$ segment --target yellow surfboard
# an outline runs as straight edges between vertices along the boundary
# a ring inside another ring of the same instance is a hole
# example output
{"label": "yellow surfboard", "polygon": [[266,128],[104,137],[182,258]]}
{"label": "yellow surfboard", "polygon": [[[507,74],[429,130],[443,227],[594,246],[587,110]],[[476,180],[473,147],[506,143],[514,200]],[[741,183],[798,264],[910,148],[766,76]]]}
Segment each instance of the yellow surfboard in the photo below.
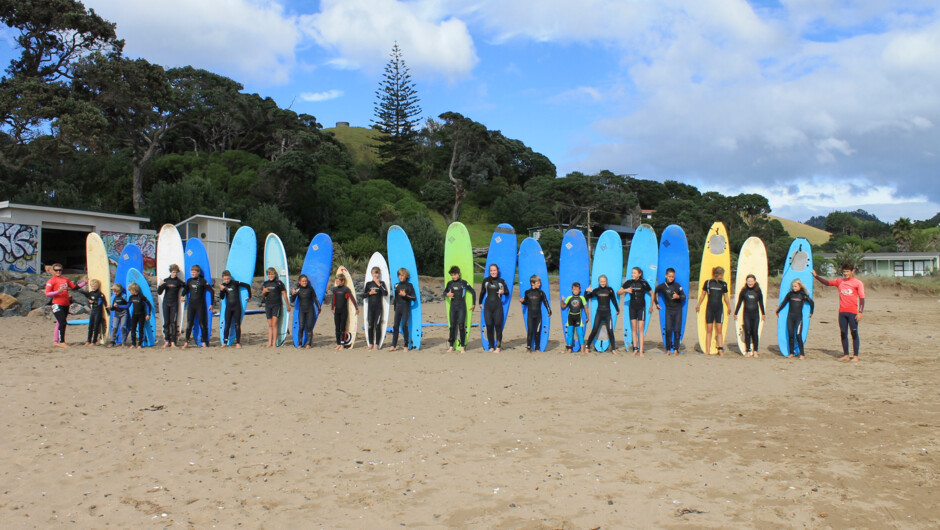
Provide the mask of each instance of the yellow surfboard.
{"label": "yellow surfboard", "polygon": [[[714,267],[722,267],[725,271],[723,280],[729,285],[729,294],[730,296],[731,275],[730,248],[726,229],[722,222],[715,222],[708,231],[704,247],[699,279],[698,296],[702,296],[702,290],[708,280],[712,279]],[[723,300],[722,325],[722,331],[720,335],[713,332],[711,354],[718,354],[717,348],[724,346],[728,327],[731,325],[729,321],[727,304]],[[706,343],[706,315],[707,301],[701,303],[700,310],[697,315],[699,345],[703,353],[707,352]]]}
{"label": "yellow surfboard", "polygon": [[[100,281],[100,289],[103,294],[108,305],[110,306],[111,282],[111,275],[110,266],[107,253],[103,242],[99,234],[92,232],[86,238],[86,260],[87,274],[89,281],[93,279]],[[108,341],[110,329],[109,319],[110,315],[110,311],[106,310],[103,313],[105,330],[99,337],[99,343],[104,344]]]}
{"label": "yellow surfboard", "polygon": [[[753,274],[762,293],[765,313],[774,308],[767,308],[768,272],[768,263],[766,249],[761,239],[757,237],[749,237],[742,246],[739,254],[735,278],[735,286],[732,295],[737,298],[746,284],[746,279],[749,274]],[[740,353],[744,354],[746,350],[743,329],[743,305],[734,324],[737,331],[737,340]],[[760,320],[758,330],[758,340],[762,332],[764,322]],[[737,300],[734,300],[733,304],[737,304]]]}

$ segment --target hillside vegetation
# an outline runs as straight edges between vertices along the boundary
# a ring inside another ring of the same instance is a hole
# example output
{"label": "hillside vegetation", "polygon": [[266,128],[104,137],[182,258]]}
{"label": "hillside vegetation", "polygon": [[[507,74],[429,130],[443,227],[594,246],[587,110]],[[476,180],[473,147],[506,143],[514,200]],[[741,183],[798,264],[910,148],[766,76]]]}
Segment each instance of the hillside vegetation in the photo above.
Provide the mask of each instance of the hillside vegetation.
{"label": "hillside vegetation", "polygon": [[378,162],[378,155],[376,151],[378,144],[376,140],[379,133],[373,129],[361,127],[334,127],[321,129],[323,132],[331,134],[346,147],[354,164],[359,164],[376,165]]}
{"label": "hillside vegetation", "polygon": [[790,236],[795,238],[800,237],[806,238],[812,245],[821,245],[829,241],[831,237],[830,233],[826,231],[803,223],[775,216],[769,215],[770,218],[779,221]]}

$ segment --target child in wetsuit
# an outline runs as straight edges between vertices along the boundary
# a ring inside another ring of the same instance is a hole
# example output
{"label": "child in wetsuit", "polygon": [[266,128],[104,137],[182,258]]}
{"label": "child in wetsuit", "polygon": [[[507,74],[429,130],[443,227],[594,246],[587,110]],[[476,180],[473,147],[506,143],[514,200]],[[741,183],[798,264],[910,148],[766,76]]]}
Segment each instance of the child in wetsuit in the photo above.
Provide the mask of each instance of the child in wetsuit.
{"label": "child in wetsuit", "polygon": [[287,312],[291,310],[286,287],[283,283],[277,276],[277,270],[273,267],[269,267],[266,272],[268,279],[262,283],[261,294],[268,325],[268,342],[267,347],[272,348],[276,346],[276,342],[278,335],[278,327],[279,319],[283,317],[281,314],[282,306],[282,300],[287,306]]}
{"label": "child in wetsuit", "polygon": [[[405,350],[410,350],[413,345],[410,339],[409,328],[409,323],[411,306],[417,299],[414,288],[410,282],[410,272],[405,268],[400,268],[397,274],[399,281],[394,287],[394,297],[393,301],[394,311],[392,344],[388,351],[396,351],[398,342],[399,330],[403,333]],[[420,322],[416,324],[420,326]]]}
{"label": "child in wetsuit", "polygon": [[616,349],[615,343],[616,343],[612,327],[612,317],[611,308],[619,314],[619,303],[616,292],[612,288],[608,286],[608,280],[606,275],[601,275],[598,280],[599,288],[593,289],[590,285],[586,290],[586,299],[597,298],[597,307],[595,311],[594,322],[590,335],[587,341],[587,348],[589,352],[602,326],[606,328],[612,354],[619,355]]}
{"label": "child in wetsuit", "polygon": [[[865,293],[863,283],[855,277],[855,266],[850,263],[842,263],[841,268],[843,277],[835,280],[828,280],[820,276],[813,270],[814,277],[823,284],[829,286],[836,286],[839,290],[839,322],[841,339],[844,355],[838,360],[858,362],[859,358],[860,340],[858,332],[858,325],[862,318],[865,306]],[[853,347],[853,356],[849,357],[848,340],[848,331],[851,332]]]}
{"label": "child in wetsuit", "polygon": [[130,305],[127,301],[126,295],[122,285],[116,282],[112,287],[111,308],[111,341],[108,347],[122,344],[126,341],[129,316],[129,309]]}
{"label": "child in wetsuit", "polygon": [[198,325],[200,330],[203,348],[209,346],[208,316],[207,311],[211,310],[214,294],[213,288],[202,275],[201,266],[193,265],[190,270],[191,276],[185,283],[181,293],[181,301],[185,301],[186,295],[190,296],[187,312],[187,327],[182,348],[187,348],[193,329],[194,325]]}
{"label": "child in wetsuit", "polygon": [[226,347],[230,342],[232,326],[234,330],[235,337],[234,344],[236,348],[240,348],[241,326],[242,316],[241,289],[247,289],[247,296],[243,299],[246,301],[250,300],[251,294],[251,285],[233,279],[229,270],[225,270],[222,274],[222,281],[219,287],[219,300],[226,300],[226,307],[224,316],[225,320],[225,324],[222,336],[220,338],[221,346]]}
{"label": "child in wetsuit", "polygon": [[162,281],[158,287],[157,294],[163,296],[162,302],[163,328],[164,342],[163,347],[175,347],[179,337],[179,330],[180,294],[185,284],[183,280],[179,278],[180,268],[178,264],[171,264],[169,268],[169,276]]}
{"label": "child in wetsuit", "polygon": [[132,283],[127,287],[130,294],[128,301],[131,307],[130,324],[130,345],[125,340],[125,346],[139,349],[143,346],[146,337],[145,330],[146,322],[150,320],[153,308],[149,300],[142,294],[140,286],[136,283]]}
{"label": "child in wetsuit", "polygon": [[67,325],[67,319],[71,302],[71,298],[69,290],[75,290],[85,286],[85,281],[77,285],[69,279],[63,276],[63,264],[55,263],[52,267],[53,277],[48,280],[45,286],[45,295],[50,298],[53,308],[53,315],[56,320],[53,345],[66,348],[68,347],[65,341],[65,333]]}
{"label": "child in wetsuit", "polygon": [[450,329],[448,342],[449,346],[447,352],[451,352],[457,349],[464,351],[466,347],[465,343],[467,336],[466,326],[467,314],[466,297],[468,293],[471,297],[470,311],[475,310],[476,300],[476,295],[472,286],[461,278],[461,270],[455,265],[448,270],[452,279],[446,283],[444,290],[445,297],[451,299],[449,318]]}
{"label": "child in wetsuit", "polygon": [[491,264],[489,268],[489,275],[483,281],[481,287],[481,298],[479,307],[483,311],[484,323],[486,327],[487,340],[491,351],[500,352],[503,333],[504,317],[503,296],[508,297],[510,292],[509,287],[504,279],[500,277],[499,265]]}
{"label": "child in wetsuit", "polygon": [[104,313],[107,309],[107,301],[100,289],[100,282],[96,279],[91,279],[88,284],[89,290],[86,296],[89,309],[89,317],[88,334],[86,346],[97,344],[99,340],[100,335],[104,333]]}
{"label": "child in wetsuit", "polygon": [[730,316],[730,303],[728,285],[723,279],[724,275],[724,267],[713,267],[712,278],[706,281],[702,287],[698,302],[695,309],[698,313],[703,302],[707,299],[705,319],[706,323],[706,329],[705,354],[711,354],[713,331],[717,345],[717,352],[719,356],[724,356],[723,337],[723,322],[726,310]]}
{"label": "child in wetsuit", "polygon": [[561,310],[568,309],[568,316],[566,324],[566,351],[573,352],[574,341],[577,337],[579,347],[578,352],[583,355],[586,353],[585,346],[585,324],[590,317],[586,299],[581,294],[581,287],[579,282],[573,282],[571,288],[572,294],[561,302]]}
{"label": "child in wetsuit", "polygon": [[540,350],[542,321],[541,306],[545,307],[549,317],[552,313],[545,293],[541,288],[541,278],[537,275],[530,276],[530,288],[524,292],[520,302],[527,308],[527,317],[526,319],[527,329],[526,351]]}
{"label": "child in wetsuit", "polygon": [[[665,322],[663,323],[667,355],[678,355],[678,351],[682,328],[682,313],[683,303],[686,298],[686,294],[679,283],[675,281],[676,274],[674,268],[667,268],[665,275],[665,282],[656,286],[654,297],[654,305],[657,310],[661,309],[660,297],[665,308]],[[653,307],[648,311],[652,313]]]}
{"label": "child in wetsuit", "polygon": [[736,319],[743,304],[744,308],[742,328],[743,332],[743,341],[745,345],[745,357],[759,357],[758,351],[759,331],[760,322],[765,321],[765,311],[762,292],[755,275],[749,274],[746,278],[746,284],[740,291],[734,313]]}
{"label": "child in wetsuit", "polygon": [[345,276],[341,274],[337,273],[331,303],[331,307],[334,317],[336,340],[336,345],[334,349],[341,350],[347,347],[348,341],[346,337],[349,314],[348,306],[351,301],[355,309],[355,315],[358,316],[359,312],[359,307],[352,292],[346,284]]}
{"label": "child in wetsuit", "polygon": [[301,274],[298,279],[298,287],[292,291],[290,302],[295,304],[297,310],[300,339],[297,343],[306,349],[311,348],[312,333],[316,319],[316,315],[321,311],[321,306],[314,288],[310,283],[307,275]]}
{"label": "child in wetsuit", "polygon": [[372,280],[366,283],[363,294],[368,311],[368,322],[366,322],[367,334],[366,350],[379,350],[379,341],[382,335],[382,319],[384,310],[382,301],[388,299],[388,289],[381,277],[381,270],[378,266],[371,269]]}
{"label": "child in wetsuit", "polygon": [[643,278],[643,270],[639,267],[634,267],[631,272],[631,279],[623,283],[622,288],[617,291],[618,295],[630,294],[630,298],[628,312],[629,319],[631,320],[633,332],[634,356],[645,357],[645,332],[646,310],[646,294],[651,292],[652,289],[648,282]]}
{"label": "child in wetsuit", "polygon": [[787,329],[790,355],[801,359],[805,358],[804,344],[802,335],[803,319],[803,308],[804,304],[808,304],[810,309],[809,318],[812,318],[814,310],[814,301],[807,293],[804,286],[800,280],[794,280],[791,285],[791,290],[784,298],[776,312],[777,316],[784,307],[788,307],[787,322]]}

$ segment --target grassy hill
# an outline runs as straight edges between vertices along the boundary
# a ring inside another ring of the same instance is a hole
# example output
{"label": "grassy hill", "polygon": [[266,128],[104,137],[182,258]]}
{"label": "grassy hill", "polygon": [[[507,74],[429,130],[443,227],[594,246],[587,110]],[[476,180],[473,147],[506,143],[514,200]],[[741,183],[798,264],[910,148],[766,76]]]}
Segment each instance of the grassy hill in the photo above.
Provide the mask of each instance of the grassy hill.
{"label": "grassy hill", "polygon": [[826,231],[801,223],[787,219],[770,215],[769,218],[779,220],[791,237],[805,237],[812,245],[819,245],[828,242],[831,237],[830,233]]}
{"label": "grassy hill", "polygon": [[373,165],[378,163],[378,156],[373,147],[377,145],[376,138],[379,134],[376,130],[360,127],[345,127],[335,128],[323,128],[324,132],[332,133],[336,138],[348,148],[355,164],[366,164]]}

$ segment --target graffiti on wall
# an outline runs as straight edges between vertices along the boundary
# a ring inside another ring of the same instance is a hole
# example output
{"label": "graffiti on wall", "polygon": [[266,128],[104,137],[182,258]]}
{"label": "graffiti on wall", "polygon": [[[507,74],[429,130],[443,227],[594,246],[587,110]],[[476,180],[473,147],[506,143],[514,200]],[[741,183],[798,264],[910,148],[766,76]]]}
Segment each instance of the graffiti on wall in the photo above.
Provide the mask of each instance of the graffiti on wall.
{"label": "graffiti on wall", "polygon": [[0,223],[0,268],[17,272],[36,273],[39,269],[39,257],[38,226]]}
{"label": "graffiti on wall", "polygon": [[153,276],[155,272],[156,247],[157,239],[156,235],[131,234],[114,232],[102,231],[100,234],[106,250],[111,265],[116,267],[121,253],[126,245],[135,244],[140,248],[143,256],[144,264],[144,274],[148,276]]}

